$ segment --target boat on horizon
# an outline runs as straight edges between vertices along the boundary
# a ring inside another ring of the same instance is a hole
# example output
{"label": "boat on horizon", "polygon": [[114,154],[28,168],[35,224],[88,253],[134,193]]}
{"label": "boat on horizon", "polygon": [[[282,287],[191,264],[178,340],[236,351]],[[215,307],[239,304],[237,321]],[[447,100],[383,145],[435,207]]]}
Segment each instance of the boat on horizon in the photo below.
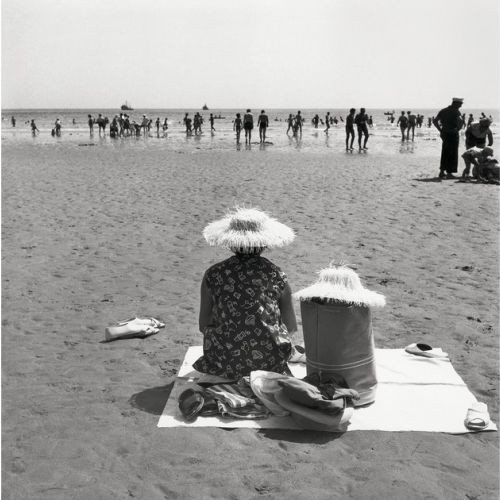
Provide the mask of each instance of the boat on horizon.
{"label": "boat on horizon", "polygon": [[205,103],[202,108],[202,110],[209,110],[209,109],[206,103]]}
{"label": "boat on horizon", "polygon": [[133,110],[133,109],[127,102],[126,100],[125,103],[121,105],[121,110]]}

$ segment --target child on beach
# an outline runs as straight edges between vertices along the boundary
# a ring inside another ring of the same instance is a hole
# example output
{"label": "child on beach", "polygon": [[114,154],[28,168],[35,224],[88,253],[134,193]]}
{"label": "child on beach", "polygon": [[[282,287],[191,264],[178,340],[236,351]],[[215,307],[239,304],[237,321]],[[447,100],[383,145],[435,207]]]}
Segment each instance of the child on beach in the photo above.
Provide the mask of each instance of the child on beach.
{"label": "child on beach", "polygon": [[490,147],[481,148],[473,147],[464,152],[462,156],[465,163],[465,168],[462,174],[462,178],[465,180],[470,180],[470,169],[471,165],[474,165],[472,173],[472,177],[477,179],[477,182],[498,182],[499,180],[500,167],[498,166],[498,162],[493,156],[493,149]]}

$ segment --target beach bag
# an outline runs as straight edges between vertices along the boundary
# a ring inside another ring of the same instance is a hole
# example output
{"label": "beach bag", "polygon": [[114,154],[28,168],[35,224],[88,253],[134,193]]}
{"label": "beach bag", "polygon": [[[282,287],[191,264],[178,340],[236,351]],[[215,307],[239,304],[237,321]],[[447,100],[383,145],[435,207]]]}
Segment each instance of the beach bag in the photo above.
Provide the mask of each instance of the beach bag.
{"label": "beach bag", "polygon": [[317,372],[322,380],[335,375],[343,377],[348,387],[359,393],[359,399],[353,401],[354,406],[360,406],[372,403],[375,399],[377,384],[374,341],[371,316],[371,307],[384,307],[386,297],[363,287],[358,275],[349,267],[342,265],[332,265],[320,272],[318,281],[312,285],[295,293],[294,297],[300,301],[307,372],[308,376]]}
{"label": "beach bag", "polygon": [[359,393],[360,399],[352,402],[356,406],[372,403],[375,399],[377,384],[375,361],[374,342],[370,309],[366,307],[343,304],[323,304],[311,301],[301,301],[301,312],[306,358],[307,374],[319,373],[322,378],[331,375],[341,375],[350,387]]}

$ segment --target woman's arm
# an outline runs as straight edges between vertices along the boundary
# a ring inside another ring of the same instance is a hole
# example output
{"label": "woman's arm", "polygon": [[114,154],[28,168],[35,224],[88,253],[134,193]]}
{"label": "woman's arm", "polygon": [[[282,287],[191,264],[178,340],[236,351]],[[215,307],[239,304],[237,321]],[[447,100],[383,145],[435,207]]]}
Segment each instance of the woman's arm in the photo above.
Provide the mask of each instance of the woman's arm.
{"label": "woman's arm", "polygon": [[200,332],[204,333],[204,329],[208,326],[213,324],[212,309],[212,301],[206,281],[204,276],[202,281],[200,293],[200,301],[199,324],[199,328]]}
{"label": "woman's arm", "polygon": [[297,326],[295,314],[293,307],[292,301],[292,297],[291,288],[287,282],[283,291],[279,299],[279,305],[282,319],[289,333],[292,334],[297,331]]}

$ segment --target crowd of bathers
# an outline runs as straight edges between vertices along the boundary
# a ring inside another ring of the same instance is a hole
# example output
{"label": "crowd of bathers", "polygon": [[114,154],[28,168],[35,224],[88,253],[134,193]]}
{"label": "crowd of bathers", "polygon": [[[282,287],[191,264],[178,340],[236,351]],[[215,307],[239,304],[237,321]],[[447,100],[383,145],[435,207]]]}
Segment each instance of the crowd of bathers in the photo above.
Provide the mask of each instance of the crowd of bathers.
{"label": "crowd of bathers", "polygon": [[[100,113],[95,117],[88,113],[87,122],[91,137],[97,131],[100,136],[105,136],[109,127],[109,134],[110,138],[149,136],[152,130],[156,130],[157,137],[161,134],[166,138],[169,127],[167,116],[163,120],[158,117],[154,120],[144,113],[138,122],[125,113],[116,114],[112,120]],[[352,151],[357,131],[358,145],[360,151],[366,151],[368,139],[370,135],[369,130],[374,125],[373,116],[368,114],[365,108],[361,108],[357,114],[355,108],[351,108],[344,119],[342,115],[332,115],[328,110],[323,118],[316,114],[311,118],[311,124],[314,129],[322,129],[327,135],[331,127],[344,125],[346,134],[345,141],[346,151]],[[232,122],[238,144],[241,132],[244,131],[246,143],[251,143],[254,121],[259,131],[260,142],[265,143],[267,130],[270,124],[270,119],[263,109],[255,121],[251,110],[247,109],[245,113],[237,113]],[[415,134],[415,129],[423,126],[425,117],[419,113],[415,114],[410,111],[401,111],[401,115],[397,119],[396,126],[400,128],[402,141],[414,140]],[[186,135],[201,135],[204,118],[199,112],[194,112],[193,119],[187,111],[179,124],[184,128]],[[286,134],[291,134],[295,137],[301,136],[305,119],[300,110],[295,114],[290,113],[286,121],[287,125]],[[465,112],[462,117],[464,129],[468,129],[476,123],[472,114],[466,117]],[[52,136],[60,136],[62,127],[61,120],[57,118],[51,131]],[[226,118],[220,115],[216,116],[211,112],[209,118],[210,130],[213,134],[216,130],[214,124],[216,119]],[[391,124],[395,121],[395,111],[389,111],[384,113]],[[37,135],[39,131],[33,119],[29,122],[33,136]],[[434,121],[434,116],[427,118],[427,127],[431,127]],[[16,119],[12,115],[11,120],[12,127],[16,127]],[[487,118],[485,114],[481,113],[481,120]],[[276,117],[275,122],[282,121]],[[492,119],[490,115],[490,124]]]}

